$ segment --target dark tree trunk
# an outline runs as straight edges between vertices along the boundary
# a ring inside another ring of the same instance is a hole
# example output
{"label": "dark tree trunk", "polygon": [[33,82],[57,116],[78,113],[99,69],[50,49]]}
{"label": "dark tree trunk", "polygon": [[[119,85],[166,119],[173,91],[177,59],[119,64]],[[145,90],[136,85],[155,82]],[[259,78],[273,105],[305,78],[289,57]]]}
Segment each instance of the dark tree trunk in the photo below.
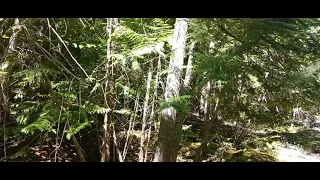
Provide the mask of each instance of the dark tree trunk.
{"label": "dark tree trunk", "polygon": [[[10,112],[9,104],[10,90],[10,84],[11,64],[13,63],[10,59],[6,61],[7,57],[8,59],[12,55],[15,50],[16,46],[16,42],[18,34],[18,29],[14,29],[11,36],[10,37],[7,51],[5,52],[4,53],[3,59],[0,59],[0,110],[0,122],[5,122],[9,120]],[[18,18],[16,18],[14,24],[15,25],[19,25],[20,22]]]}

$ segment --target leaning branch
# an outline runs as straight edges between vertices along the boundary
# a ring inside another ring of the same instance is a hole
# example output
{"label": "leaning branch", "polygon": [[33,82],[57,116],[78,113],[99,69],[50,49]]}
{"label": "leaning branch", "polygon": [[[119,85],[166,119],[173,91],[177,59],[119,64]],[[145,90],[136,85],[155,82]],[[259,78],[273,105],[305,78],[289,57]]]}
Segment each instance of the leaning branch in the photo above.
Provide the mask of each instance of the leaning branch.
{"label": "leaning branch", "polygon": [[89,80],[91,80],[91,79],[83,68],[77,61],[73,56],[71,52],[69,50],[65,43],[64,43],[62,39],[59,35],[50,24],[49,19],[47,19],[49,28],[53,30],[53,31],[64,46],[68,52],[71,57],[79,67],[84,73]]}

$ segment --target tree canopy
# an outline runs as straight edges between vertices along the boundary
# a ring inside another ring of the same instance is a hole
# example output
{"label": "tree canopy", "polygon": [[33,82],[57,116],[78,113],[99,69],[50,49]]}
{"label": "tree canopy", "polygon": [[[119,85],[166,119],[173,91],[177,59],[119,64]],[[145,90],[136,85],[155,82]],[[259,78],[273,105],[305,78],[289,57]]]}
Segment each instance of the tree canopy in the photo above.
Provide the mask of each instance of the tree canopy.
{"label": "tree canopy", "polygon": [[298,144],[304,150],[314,154],[319,153],[320,143],[312,143],[305,137],[318,141],[319,134],[320,72],[319,56],[320,18],[315,18],[0,18],[0,111],[1,161],[110,161],[114,162],[187,161],[281,161],[281,149],[286,142],[293,145]]}

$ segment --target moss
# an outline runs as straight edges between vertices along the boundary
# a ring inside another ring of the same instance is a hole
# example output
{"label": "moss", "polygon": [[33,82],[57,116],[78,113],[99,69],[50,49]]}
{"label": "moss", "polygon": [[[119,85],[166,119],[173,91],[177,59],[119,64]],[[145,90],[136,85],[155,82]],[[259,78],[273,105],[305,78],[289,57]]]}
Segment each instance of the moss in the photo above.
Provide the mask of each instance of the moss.
{"label": "moss", "polygon": [[210,152],[217,150],[219,148],[219,144],[211,142],[210,144],[209,142],[207,146]]}
{"label": "moss", "polygon": [[200,147],[201,143],[199,142],[194,142],[190,144],[190,147],[194,149],[196,149]]}
{"label": "moss", "polygon": [[224,157],[225,161],[228,162],[275,162],[276,160],[277,159],[273,156],[267,153],[261,152],[251,149],[247,150],[230,151],[230,150],[225,152]]}

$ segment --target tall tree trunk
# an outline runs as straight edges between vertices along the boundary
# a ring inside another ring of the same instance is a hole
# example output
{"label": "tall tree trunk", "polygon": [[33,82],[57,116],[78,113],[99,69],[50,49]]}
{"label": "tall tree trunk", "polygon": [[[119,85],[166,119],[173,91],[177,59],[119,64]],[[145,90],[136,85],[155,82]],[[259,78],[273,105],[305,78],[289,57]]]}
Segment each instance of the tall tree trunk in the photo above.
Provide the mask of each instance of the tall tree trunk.
{"label": "tall tree trunk", "polygon": [[[3,122],[3,132],[4,136],[3,139],[4,149],[3,147],[4,152],[4,156],[5,160],[7,155],[6,150],[6,131],[5,133],[6,128],[5,124],[9,119],[10,115],[10,111],[9,100],[11,90],[10,89],[10,82],[12,63],[14,62],[9,62],[12,60],[6,60],[14,51],[16,47],[16,40],[19,32],[17,28],[15,28],[15,30],[14,28],[11,36],[10,36],[8,48],[6,52],[4,52],[4,54],[3,59],[0,59],[0,122]],[[14,24],[15,26],[20,24],[18,23],[20,23],[18,18],[16,18]]]}
{"label": "tall tree trunk", "polygon": [[[0,110],[0,122],[4,121],[8,121],[10,114],[9,102],[9,98],[10,88],[9,89],[10,84],[11,64],[10,60],[5,61],[7,60],[5,59],[10,56],[15,50],[16,46],[16,40],[19,32],[17,28],[15,28],[12,33],[9,40],[8,48],[4,54],[3,59],[0,60]],[[19,23],[20,23],[18,18],[16,18],[14,24],[14,26],[19,25]]]}
{"label": "tall tree trunk", "polygon": [[[158,143],[156,149],[154,161],[157,162],[175,162],[177,157],[181,135],[182,121],[178,118],[176,118],[176,110],[172,107],[168,107],[162,111],[161,116],[161,120],[159,132]],[[173,42],[172,49],[173,52],[170,61],[165,91],[165,101],[175,97],[179,97],[180,82],[180,78],[184,59],[185,53],[185,47],[187,38],[188,22],[188,18],[177,18],[176,20],[173,38]]]}
{"label": "tall tree trunk", "polygon": [[147,161],[148,151],[150,139],[151,133],[152,123],[154,123],[154,128],[156,132],[156,126],[154,122],[156,122],[155,119],[155,112],[154,112],[156,107],[156,103],[158,90],[159,79],[161,67],[161,55],[159,55],[157,69],[157,71],[155,79],[154,88],[153,86],[154,92],[153,97],[151,110],[150,117],[150,122],[148,132],[147,143],[144,158],[144,162],[146,162]]}
{"label": "tall tree trunk", "polygon": [[112,135],[112,129],[111,123],[113,122],[114,118],[115,96],[115,66],[114,64],[115,60],[113,56],[112,56],[115,52],[116,47],[115,43],[112,39],[112,35],[114,31],[118,24],[118,18],[108,18],[107,23],[107,28],[106,28],[108,35],[107,47],[107,51],[106,74],[107,80],[105,83],[104,97],[105,99],[105,105],[108,110],[105,114],[104,119],[104,124],[103,126],[104,130],[104,134],[102,140],[101,162],[108,162],[112,159],[110,159],[111,155]]}
{"label": "tall tree trunk", "polygon": [[152,66],[150,66],[148,74],[147,83],[145,98],[143,110],[142,128],[141,133],[140,147],[139,156],[139,162],[143,162],[144,158],[144,153],[145,149],[144,146],[144,142],[146,138],[145,137],[145,131],[147,120],[148,104],[150,92],[151,81],[152,75]]}
{"label": "tall tree trunk", "polygon": [[[208,81],[204,87],[203,86],[200,102],[200,112],[203,116],[204,118],[204,122],[203,127],[200,133],[201,143],[200,147],[198,148],[197,153],[195,159],[195,161],[201,161],[201,160],[203,156],[203,152],[206,151],[207,147],[208,138],[214,122],[218,119],[218,108],[219,102],[214,103],[210,102],[209,104],[208,99],[211,94],[212,95],[213,90],[211,86],[213,86],[212,82]],[[212,40],[209,45],[209,52],[210,54],[214,53],[214,43]]]}
{"label": "tall tree trunk", "polygon": [[[193,52],[195,45],[195,41],[192,41],[190,47],[188,60],[187,64],[185,77],[184,79],[184,83],[180,91],[181,95],[183,95],[188,94],[188,93],[190,90],[190,84],[192,73],[193,56]],[[177,118],[183,123],[187,116],[187,113],[177,112]],[[188,107],[187,107],[188,109],[190,108]]]}
{"label": "tall tree trunk", "polygon": [[192,41],[190,47],[188,60],[187,64],[185,77],[183,87],[184,91],[185,89],[186,91],[189,86],[191,79],[192,71],[193,57],[193,53],[195,46],[195,41]]}
{"label": "tall tree trunk", "polygon": [[202,102],[202,113],[204,121],[204,124],[201,132],[200,133],[201,140],[201,144],[199,148],[198,149],[196,156],[195,161],[199,161],[203,158],[202,157],[203,150],[205,150],[207,143],[207,139],[211,129],[212,123],[212,117],[210,113],[209,112],[213,111],[212,106],[213,108],[213,104],[209,103],[208,100],[211,90],[211,83],[209,82],[207,82],[205,86],[203,88],[201,98]]}

